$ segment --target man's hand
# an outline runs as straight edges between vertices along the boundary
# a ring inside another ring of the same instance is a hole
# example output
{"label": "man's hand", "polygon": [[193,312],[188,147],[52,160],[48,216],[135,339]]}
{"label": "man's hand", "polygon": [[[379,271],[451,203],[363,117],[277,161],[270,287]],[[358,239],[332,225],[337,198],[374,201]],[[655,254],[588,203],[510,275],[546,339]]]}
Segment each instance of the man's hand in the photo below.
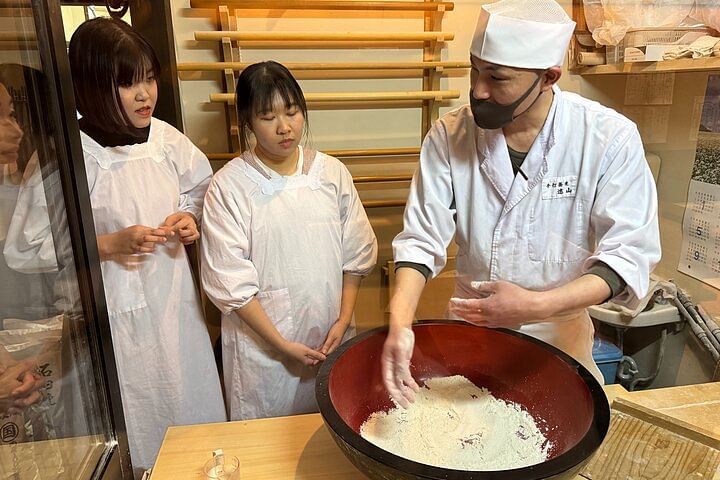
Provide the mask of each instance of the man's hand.
{"label": "man's hand", "polygon": [[411,328],[403,327],[391,327],[383,347],[381,358],[381,365],[384,384],[391,398],[404,408],[408,408],[415,399],[415,394],[420,388],[411,375],[409,368],[414,346],[414,334]]}
{"label": "man's hand", "polygon": [[331,327],[321,348],[319,349],[321,353],[327,356],[335,350],[341,343],[346,331],[350,324],[350,321],[347,321],[338,319]]}
{"label": "man's hand", "polygon": [[470,299],[452,298],[450,302],[450,312],[467,321],[479,326],[494,327],[517,328],[526,323],[533,323],[545,320],[550,316],[544,307],[543,300],[543,292],[528,290],[509,282],[497,281],[495,282],[472,282],[471,286],[484,298]]}
{"label": "man's hand", "polygon": [[183,244],[187,245],[191,244],[200,237],[195,218],[193,215],[187,212],[177,212],[167,217],[161,228],[166,227],[179,235],[179,239]]}
{"label": "man's hand", "polygon": [[326,356],[322,353],[312,349],[300,343],[286,341],[282,346],[280,350],[282,354],[283,354],[289,358],[307,366],[311,366],[316,365],[320,362],[325,360]]}

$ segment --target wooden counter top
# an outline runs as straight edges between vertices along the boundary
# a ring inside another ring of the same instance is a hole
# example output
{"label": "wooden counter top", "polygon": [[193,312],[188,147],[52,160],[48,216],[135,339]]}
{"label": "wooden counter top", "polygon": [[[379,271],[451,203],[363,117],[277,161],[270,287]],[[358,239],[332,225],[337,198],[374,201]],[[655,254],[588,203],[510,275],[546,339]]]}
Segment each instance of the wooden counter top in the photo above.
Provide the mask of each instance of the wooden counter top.
{"label": "wooden counter top", "polygon": [[326,479],[368,480],[343,455],[332,439],[319,413],[296,416],[182,427],[170,427],[167,432],[150,480],[162,480],[203,479],[202,468],[214,449],[222,448],[226,455],[236,455],[241,461],[241,480]]}
{"label": "wooden counter top", "polygon": [[[311,414],[289,417],[169,428],[167,432],[150,480],[203,479],[202,466],[210,458],[213,450],[220,448],[228,455],[237,455],[241,461],[241,480],[339,480],[367,480],[343,455],[327,431],[319,414]],[[627,396],[635,402],[656,409],[692,424],[702,425],[720,435],[720,383],[713,383],[627,393],[620,385],[606,385],[605,390],[610,401],[619,395]]]}

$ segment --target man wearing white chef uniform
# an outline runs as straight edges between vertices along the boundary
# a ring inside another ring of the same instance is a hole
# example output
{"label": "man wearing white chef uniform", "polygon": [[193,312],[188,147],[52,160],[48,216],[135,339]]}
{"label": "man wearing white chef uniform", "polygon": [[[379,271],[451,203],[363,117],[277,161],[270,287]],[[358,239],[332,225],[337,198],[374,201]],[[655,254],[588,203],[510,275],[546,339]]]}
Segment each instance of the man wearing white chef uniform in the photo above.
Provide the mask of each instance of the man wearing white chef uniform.
{"label": "man wearing white chef uniform", "polygon": [[438,275],[445,266],[448,246],[453,237],[458,246],[456,291],[448,309],[451,315],[481,326],[513,328],[543,340],[570,354],[602,381],[601,375],[592,358],[593,326],[585,308],[610,299],[632,306],[648,292],[649,274],[661,257],[656,192],[636,124],[614,111],[557,87],[563,61],[575,24],[554,0],[505,0],[482,6],[471,48],[471,103],[442,116],[423,141],[419,166],[414,176],[404,216],[404,229],[393,241],[398,286],[390,303],[390,328],[382,356],[384,382],[392,398],[407,407],[418,387],[408,371],[414,342],[411,326],[417,304],[427,279]]}

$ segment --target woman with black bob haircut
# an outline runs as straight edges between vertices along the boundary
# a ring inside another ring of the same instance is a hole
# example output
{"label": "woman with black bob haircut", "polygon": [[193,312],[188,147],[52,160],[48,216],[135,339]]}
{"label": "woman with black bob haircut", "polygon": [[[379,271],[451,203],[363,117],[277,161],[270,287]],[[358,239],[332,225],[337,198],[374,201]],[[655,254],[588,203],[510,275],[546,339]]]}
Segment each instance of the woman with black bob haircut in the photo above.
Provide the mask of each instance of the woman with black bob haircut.
{"label": "woman with black bob haircut", "polygon": [[82,24],[72,36],[69,47],[69,56],[77,109],[82,116],[86,125],[91,125],[108,132],[137,136],[143,135],[133,125],[123,108],[118,87],[126,87],[150,77],[158,79],[162,72],[160,63],[151,45],[129,25],[119,19],[97,18]]}
{"label": "woman with black bob haircut", "polygon": [[198,223],[202,212],[203,200],[212,172],[206,156],[186,137],[171,125],[152,117],[158,96],[157,77],[160,67],[152,48],[139,34],[121,20],[98,18],[83,23],[71,38],[69,55],[78,108],[83,117],[80,121],[81,138],[117,366],[131,456],[136,478],[153,464],[168,426],[225,421],[226,417],[217,369],[200,302],[184,247],[199,238]]}
{"label": "woman with black bob haircut", "polygon": [[[202,280],[207,295],[222,312],[222,352],[226,397],[231,420],[240,420],[317,412],[314,389],[317,366],[347,338],[355,334],[353,312],[361,279],[371,272],[376,262],[377,243],[349,171],[337,158],[299,146],[306,129],[307,106],[299,85],[286,68],[275,62],[268,61],[248,66],[239,77],[236,90],[238,118],[245,151],[227,164],[215,175],[207,192],[203,215]],[[253,148],[246,147],[251,136],[255,139]]]}

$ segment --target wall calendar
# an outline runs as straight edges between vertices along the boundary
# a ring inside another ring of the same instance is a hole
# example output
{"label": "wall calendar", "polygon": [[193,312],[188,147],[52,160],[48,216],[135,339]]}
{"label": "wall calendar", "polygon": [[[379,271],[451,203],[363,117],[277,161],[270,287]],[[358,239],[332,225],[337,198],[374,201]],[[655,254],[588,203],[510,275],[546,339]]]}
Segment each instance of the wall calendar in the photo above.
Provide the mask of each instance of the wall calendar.
{"label": "wall calendar", "polygon": [[678,266],[678,270],[702,281],[716,288],[720,288],[720,117],[718,109],[720,102],[720,75],[709,76],[705,100],[702,111],[694,165],[689,187],[686,207],[683,219],[683,235],[682,248]]}

